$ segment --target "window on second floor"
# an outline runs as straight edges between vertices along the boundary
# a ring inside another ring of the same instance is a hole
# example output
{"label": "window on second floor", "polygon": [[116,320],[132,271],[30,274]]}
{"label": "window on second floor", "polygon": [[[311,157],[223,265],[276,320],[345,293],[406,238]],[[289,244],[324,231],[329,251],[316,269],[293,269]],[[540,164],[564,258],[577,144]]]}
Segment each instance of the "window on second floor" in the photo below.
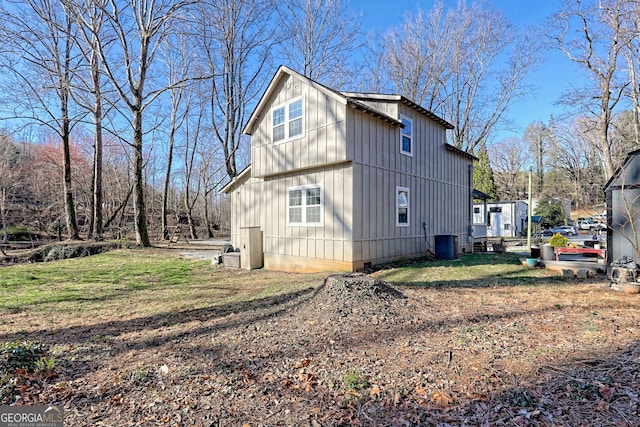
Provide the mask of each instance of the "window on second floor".
{"label": "window on second floor", "polygon": [[409,212],[410,204],[409,193],[409,189],[404,187],[396,187],[396,226],[409,226]]}
{"label": "window on second floor", "polygon": [[401,123],[405,126],[401,129],[400,152],[406,155],[412,156],[413,143],[412,120],[405,116],[401,116]]}
{"label": "window on second floor", "polygon": [[304,98],[300,97],[283,105],[277,107],[272,110],[272,142],[276,143],[285,141],[302,135],[304,131]]}
{"label": "window on second floor", "polygon": [[294,187],[288,188],[288,205],[287,209],[289,226],[317,226],[322,225],[322,193],[320,185],[311,185],[313,186]]}

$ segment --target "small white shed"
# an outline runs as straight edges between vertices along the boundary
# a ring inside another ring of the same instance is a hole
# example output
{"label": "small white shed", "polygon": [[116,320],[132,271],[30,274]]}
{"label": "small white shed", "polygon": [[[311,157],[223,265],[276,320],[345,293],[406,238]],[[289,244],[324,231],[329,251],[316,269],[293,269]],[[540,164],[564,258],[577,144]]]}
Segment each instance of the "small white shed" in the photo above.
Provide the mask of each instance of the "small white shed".
{"label": "small white shed", "polygon": [[525,201],[502,201],[483,204],[474,203],[474,214],[473,223],[480,223],[486,222],[487,226],[487,237],[519,237],[521,233],[527,229],[528,205]]}

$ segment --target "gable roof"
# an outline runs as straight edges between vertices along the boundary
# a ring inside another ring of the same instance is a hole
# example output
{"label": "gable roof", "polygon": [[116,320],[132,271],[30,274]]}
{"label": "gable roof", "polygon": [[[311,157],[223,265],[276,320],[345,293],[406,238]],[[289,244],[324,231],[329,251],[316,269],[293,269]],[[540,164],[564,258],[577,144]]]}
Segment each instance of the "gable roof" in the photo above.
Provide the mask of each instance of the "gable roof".
{"label": "gable roof", "polygon": [[270,82],[244,128],[243,133],[248,135],[252,135],[259,118],[266,107],[269,99],[280,81],[287,76],[293,76],[299,79],[304,80],[312,87],[340,103],[365,112],[382,120],[402,128],[404,127],[401,121],[387,114],[369,106],[360,101],[375,100],[379,100],[395,102],[400,102],[421,113],[448,129],[453,129],[453,125],[408,99],[398,95],[369,94],[350,92],[340,92],[323,85],[283,65],[281,65]]}
{"label": "gable roof", "polygon": [[445,147],[447,150],[467,158],[472,160],[473,161],[479,161],[479,158],[468,152],[456,147],[455,146],[448,143],[445,143]]}
{"label": "gable roof", "polygon": [[345,92],[341,92],[346,96],[355,99],[371,101],[379,101],[396,102],[401,103],[409,107],[440,124],[447,129],[453,129],[454,127],[452,124],[416,103],[403,96],[398,95],[367,93]]}
{"label": "gable roof", "polygon": [[250,171],[251,173],[251,164],[247,165],[242,171],[226,184],[219,190],[219,193],[227,194],[231,192],[235,187],[245,181],[251,176]]}
{"label": "gable roof", "polygon": [[616,182],[622,173],[633,159],[636,156],[640,155],[640,149],[638,149],[628,153],[625,159],[622,164],[618,167],[614,173],[606,183],[603,187],[602,191],[607,192],[610,187]]}

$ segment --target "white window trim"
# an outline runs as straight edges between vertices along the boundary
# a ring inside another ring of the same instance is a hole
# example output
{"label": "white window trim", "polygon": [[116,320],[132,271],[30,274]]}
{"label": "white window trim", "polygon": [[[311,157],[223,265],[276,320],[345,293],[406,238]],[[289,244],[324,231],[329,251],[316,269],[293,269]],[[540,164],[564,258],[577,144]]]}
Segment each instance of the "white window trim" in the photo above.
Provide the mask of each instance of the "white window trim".
{"label": "white window trim", "polygon": [[[397,227],[409,227],[411,219],[410,214],[411,207],[410,188],[397,186],[396,188],[394,200],[395,202],[395,221]],[[400,207],[398,201],[398,194],[403,191],[406,192],[408,200],[407,211],[407,223],[399,223],[399,209]]]}
{"label": "white window trim", "polygon": [[[287,225],[291,227],[322,227],[324,223],[324,192],[321,184],[311,184],[309,185],[290,187],[287,188],[286,197],[287,221]],[[290,199],[289,195],[291,191],[311,189],[312,188],[320,188],[320,222],[316,223],[310,223],[306,222],[306,195],[303,190],[302,204],[301,206],[302,214],[302,222],[298,223],[291,223],[289,218],[290,212],[290,204],[289,206]]]}
{"label": "white window trim", "polygon": [[409,136],[411,143],[411,151],[403,151],[403,128],[399,128],[400,132],[399,143],[399,149],[401,154],[411,157],[413,157],[414,145],[413,121],[411,118],[400,114],[400,121],[405,120],[409,122],[411,126],[411,132]]}
{"label": "white window trim", "polygon": [[[270,114],[271,126],[271,143],[275,145],[281,144],[292,140],[299,139],[305,136],[305,116],[306,112],[305,97],[306,96],[302,95],[286,102],[275,106],[271,108]],[[289,126],[290,122],[289,117],[289,109],[290,105],[300,100],[302,100],[302,114],[301,119],[302,123],[301,128],[301,134],[291,137],[289,135]],[[285,134],[284,139],[277,141],[273,141],[274,135],[273,112],[278,109],[283,108],[284,106],[285,112],[284,111],[285,119],[284,124]]]}

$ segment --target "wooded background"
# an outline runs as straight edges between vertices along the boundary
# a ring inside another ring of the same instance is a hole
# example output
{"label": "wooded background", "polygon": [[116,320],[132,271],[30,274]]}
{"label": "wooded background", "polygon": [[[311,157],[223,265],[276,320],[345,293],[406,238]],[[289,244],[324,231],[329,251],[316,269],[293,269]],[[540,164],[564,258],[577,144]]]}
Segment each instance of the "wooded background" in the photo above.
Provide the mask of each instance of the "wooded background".
{"label": "wooded background", "polygon": [[[228,204],[217,191],[249,163],[250,146],[240,131],[280,63],[330,87],[343,90],[402,94],[454,124],[450,143],[477,156],[475,187],[498,200],[526,199],[529,168],[534,177],[533,197],[569,197],[575,208],[602,212],[602,187],[629,151],[640,148],[639,98],[640,6],[636,0],[598,0],[568,1],[539,29],[516,27],[488,2],[480,1],[449,7],[438,1],[430,10],[416,10],[382,34],[361,27],[361,18],[344,0],[7,0],[0,7],[0,214],[5,242],[11,227],[23,227],[34,233],[63,233],[69,239],[135,236],[138,245],[147,246],[169,226],[182,223],[192,238],[213,236],[228,227]],[[512,103],[536,92],[526,78],[550,50],[562,51],[584,77],[557,101],[566,106],[563,116],[541,118],[527,127],[521,137],[504,139],[504,130],[513,128],[504,115]]]}

